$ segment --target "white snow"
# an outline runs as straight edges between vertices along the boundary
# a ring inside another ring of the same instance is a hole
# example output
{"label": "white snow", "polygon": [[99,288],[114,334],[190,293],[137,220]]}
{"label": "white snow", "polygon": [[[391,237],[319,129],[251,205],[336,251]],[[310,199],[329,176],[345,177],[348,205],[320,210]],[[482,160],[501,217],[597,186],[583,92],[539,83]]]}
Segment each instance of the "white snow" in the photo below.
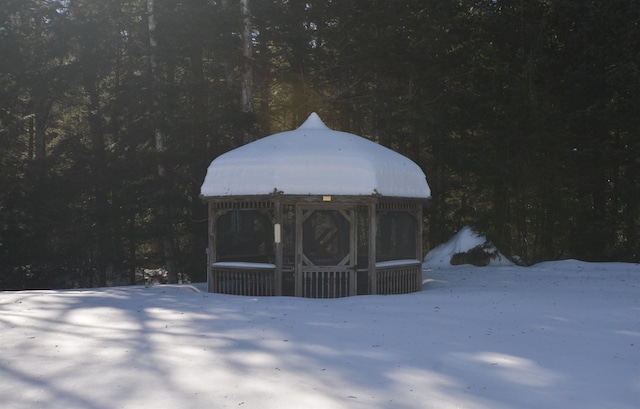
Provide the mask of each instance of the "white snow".
{"label": "white snow", "polygon": [[276,267],[275,264],[267,263],[242,262],[216,262],[211,264],[213,265],[211,266],[220,267],[236,268],[240,269],[244,268],[263,269],[273,269]]}
{"label": "white snow", "polygon": [[359,408],[442,409],[464,408],[481,409],[636,409],[640,407],[640,265],[617,263],[593,264],[569,260],[545,263],[530,267],[502,266],[479,267],[463,266],[425,270],[423,292],[392,296],[362,296],[339,299],[309,299],[286,297],[244,297],[205,293],[204,285],[125,287],[77,290],[0,292],[0,407],[16,409],[125,408],[172,409],[176,408],[317,409]]}
{"label": "white snow", "polygon": [[395,267],[420,264],[420,260],[410,259],[401,259],[397,260],[393,260],[378,262],[374,265],[378,268]]}
{"label": "white snow", "polygon": [[209,166],[201,191],[201,196],[263,195],[278,192],[293,195],[377,195],[413,198],[430,198],[430,190],[423,172],[414,162],[398,153],[364,138],[348,133],[330,130],[314,112],[298,129],[271,135],[228,152],[216,158]]}
{"label": "white snow", "polygon": [[487,241],[486,237],[481,236],[474,232],[471,227],[465,226],[447,242],[434,248],[425,256],[424,261],[425,265],[429,267],[444,267],[451,266],[451,259],[453,255],[460,253],[465,253],[477,247],[482,246],[485,251],[496,255],[491,259],[489,265],[495,266],[506,265],[514,265],[511,261],[498,251],[494,245]]}

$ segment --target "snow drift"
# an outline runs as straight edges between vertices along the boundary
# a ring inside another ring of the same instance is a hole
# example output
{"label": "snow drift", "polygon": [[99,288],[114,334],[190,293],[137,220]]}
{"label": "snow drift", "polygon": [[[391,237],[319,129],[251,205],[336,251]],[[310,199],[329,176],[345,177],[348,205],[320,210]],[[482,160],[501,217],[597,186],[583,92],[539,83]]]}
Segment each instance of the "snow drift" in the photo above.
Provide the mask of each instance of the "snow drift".
{"label": "snow drift", "polygon": [[433,249],[425,256],[424,261],[425,265],[429,267],[442,267],[454,265],[469,264],[480,266],[493,265],[491,266],[508,265],[514,265],[511,261],[499,251],[491,241],[473,231],[471,227],[465,226],[446,243],[439,246]]}

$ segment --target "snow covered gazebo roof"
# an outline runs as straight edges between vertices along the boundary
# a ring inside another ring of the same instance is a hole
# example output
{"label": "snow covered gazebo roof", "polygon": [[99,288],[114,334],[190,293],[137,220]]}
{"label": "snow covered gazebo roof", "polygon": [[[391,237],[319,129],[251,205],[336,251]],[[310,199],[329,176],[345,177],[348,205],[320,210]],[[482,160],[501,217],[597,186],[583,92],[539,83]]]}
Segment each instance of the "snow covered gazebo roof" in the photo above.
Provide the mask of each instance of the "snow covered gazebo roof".
{"label": "snow covered gazebo roof", "polygon": [[275,192],[290,195],[347,195],[351,196],[370,195],[427,199],[430,195],[430,190],[423,172],[413,161],[383,146],[356,135],[332,130],[325,125],[315,112],[298,129],[271,135],[228,152],[216,158],[209,166],[200,192],[203,197],[239,196],[271,194]]}

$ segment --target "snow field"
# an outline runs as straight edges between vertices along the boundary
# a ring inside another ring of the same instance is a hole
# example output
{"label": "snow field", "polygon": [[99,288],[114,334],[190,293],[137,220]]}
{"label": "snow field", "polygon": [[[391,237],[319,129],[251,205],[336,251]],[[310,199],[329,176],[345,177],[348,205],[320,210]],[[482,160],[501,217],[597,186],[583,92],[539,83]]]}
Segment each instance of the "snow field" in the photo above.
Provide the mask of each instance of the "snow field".
{"label": "snow field", "polygon": [[596,264],[566,261],[527,267],[460,267],[425,270],[424,292],[393,296],[366,296],[326,300],[283,297],[261,298],[205,294],[203,285],[128,287],[85,290],[0,292],[0,407],[7,408],[247,408],[521,408],[638,409],[640,400],[640,330],[640,266],[620,263]]}

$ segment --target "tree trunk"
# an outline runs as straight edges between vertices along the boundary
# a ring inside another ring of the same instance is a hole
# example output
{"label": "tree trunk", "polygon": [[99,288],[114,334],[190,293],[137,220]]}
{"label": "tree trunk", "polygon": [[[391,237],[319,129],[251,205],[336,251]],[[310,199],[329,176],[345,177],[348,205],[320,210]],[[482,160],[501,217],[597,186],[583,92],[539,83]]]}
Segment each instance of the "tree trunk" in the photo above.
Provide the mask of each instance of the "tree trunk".
{"label": "tree trunk", "polygon": [[95,200],[96,204],[95,213],[96,230],[98,245],[98,259],[99,285],[103,287],[107,285],[107,265],[110,261],[110,247],[108,219],[108,200],[106,190],[104,183],[106,171],[106,167],[104,145],[104,134],[100,117],[97,85],[93,83],[91,84],[86,84],[85,88],[89,94],[90,100],[88,119],[90,130],[92,146],[92,166]]}
{"label": "tree trunk", "polygon": [[[156,21],[154,11],[154,0],[147,0],[148,25],[149,35],[150,52],[149,56],[151,73],[151,81],[152,111],[151,116],[154,123],[154,137],[155,149],[157,157],[157,173],[160,180],[160,186],[168,188],[164,155],[166,150],[165,141],[165,137],[160,127],[160,121],[161,117],[160,112],[159,80],[156,56],[157,52],[156,27]],[[173,234],[173,227],[169,216],[170,207],[164,202],[160,204],[160,223],[162,223],[162,236],[165,264],[167,271],[169,284],[178,282],[174,256]]]}
{"label": "tree trunk", "polygon": [[[254,112],[253,99],[253,78],[252,55],[252,21],[249,6],[249,0],[241,0],[242,13],[243,17],[243,51],[244,63],[242,79],[242,112],[246,114],[247,118],[251,117]],[[250,123],[248,120],[243,131],[243,143],[246,144],[255,140],[250,130]]]}
{"label": "tree trunk", "polygon": [[35,115],[34,150],[34,158],[37,163],[42,164],[46,157],[46,133],[47,125],[53,102],[53,101],[43,96],[41,97],[36,97],[37,99],[34,104],[35,108],[34,117]]}

